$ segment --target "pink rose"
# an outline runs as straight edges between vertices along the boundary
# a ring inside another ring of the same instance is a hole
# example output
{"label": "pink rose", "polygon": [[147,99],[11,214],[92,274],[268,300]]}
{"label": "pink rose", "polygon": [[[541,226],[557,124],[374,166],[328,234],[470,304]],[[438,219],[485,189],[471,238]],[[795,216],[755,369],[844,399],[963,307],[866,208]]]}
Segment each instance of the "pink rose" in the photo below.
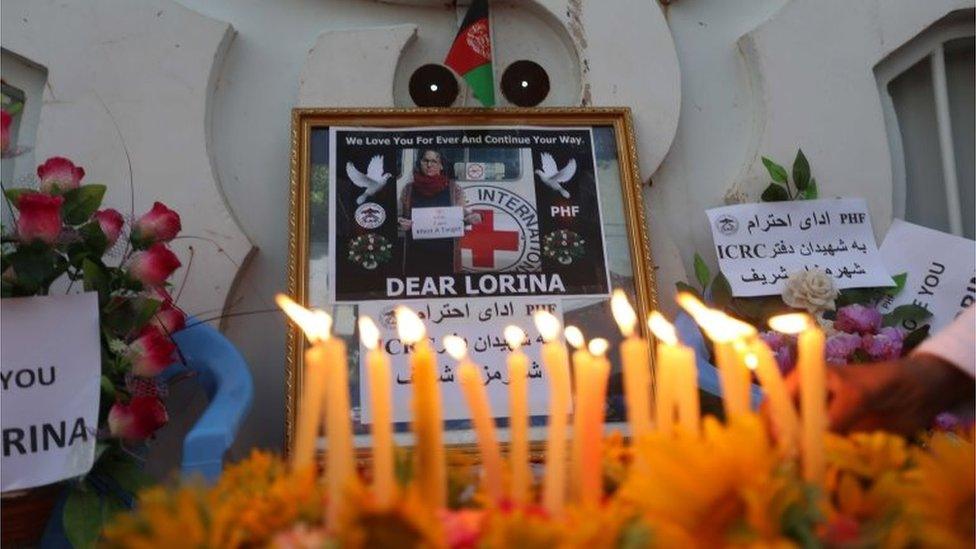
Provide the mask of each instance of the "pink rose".
{"label": "pink rose", "polygon": [[156,243],[146,250],[136,253],[130,261],[129,274],[147,286],[161,286],[166,280],[181,264],[176,255],[161,243]]}
{"label": "pink rose", "polygon": [[151,324],[161,329],[164,333],[169,334],[177,332],[185,327],[186,315],[170,301],[163,301],[161,305],[151,320]]}
{"label": "pink rose", "polygon": [[790,372],[795,366],[796,360],[795,337],[777,332],[773,331],[759,333],[759,336],[771,349],[777,362],[778,367],[783,374]]}
{"label": "pink rose", "polygon": [[17,222],[17,232],[19,240],[23,242],[41,241],[49,245],[55,244],[60,236],[62,228],[61,213],[61,207],[64,201],[62,197],[33,192],[28,192],[20,195],[17,204],[19,215]]}
{"label": "pink rose", "polygon": [[901,330],[895,327],[884,327],[876,334],[869,334],[862,336],[862,348],[867,352],[871,359],[876,361],[893,360],[899,358],[902,354],[904,335]]}
{"label": "pink rose", "polygon": [[155,202],[151,210],[135,221],[130,240],[138,247],[143,247],[156,242],[168,242],[177,236],[181,229],[181,219],[177,213],[159,202]]}
{"label": "pink rose", "polygon": [[110,208],[98,211],[92,216],[98,223],[102,232],[106,237],[108,242],[107,246],[111,247],[117,240],[124,224],[124,219],[121,213],[116,210]]}
{"label": "pink rose", "polygon": [[852,333],[856,333],[862,335],[872,333],[876,333],[881,326],[882,320],[882,315],[878,310],[858,304],[852,304],[839,309],[834,323],[834,328],[839,331]]}
{"label": "pink rose", "polygon": [[80,187],[81,180],[84,176],[85,172],[83,168],[76,166],[69,159],[62,157],[51,157],[37,168],[37,174],[40,180],[40,185],[41,191],[45,193],[59,192],[63,192]]}
{"label": "pink rose", "polygon": [[446,545],[452,549],[466,549],[478,547],[484,525],[485,517],[484,511],[471,509],[461,509],[457,510],[439,510],[439,516],[444,533]]}
{"label": "pink rose", "polygon": [[847,364],[850,360],[851,355],[861,346],[861,337],[855,334],[841,332],[832,336],[827,339],[825,349],[826,361],[831,364]]}
{"label": "pink rose", "polygon": [[168,416],[165,407],[159,398],[152,396],[138,396],[133,398],[127,403],[117,402],[113,404],[108,415],[108,422],[110,433],[114,436],[128,440],[134,441],[146,439],[168,422]]}
{"label": "pink rose", "polygon": [[10,129],[12,122],[12,115],[5,110],[0,109],[0,153],[5,155],[8,151],[10,147]]}
{"label": "pink rose", "polygon": [[149,325],[145,327],[136,339],[130,343],[126,355],[132,363],[132,373],[137,376],[152,377],[158,375],[168,366],[174,362],[174,353],[176,346],[168,336],[164,334],[157,327]]}

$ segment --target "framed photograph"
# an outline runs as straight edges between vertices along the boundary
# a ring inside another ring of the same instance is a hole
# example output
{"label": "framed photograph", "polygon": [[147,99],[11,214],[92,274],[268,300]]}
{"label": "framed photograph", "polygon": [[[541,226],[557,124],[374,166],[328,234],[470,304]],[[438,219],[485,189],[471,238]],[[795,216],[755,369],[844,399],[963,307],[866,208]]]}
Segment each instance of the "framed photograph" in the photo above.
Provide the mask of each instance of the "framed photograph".
{"label": "framed photograph", "polygon": [[[409,347],[400,342],[395,329],[394,306],[408,304],[424,319],[437,354],[447,442],[461,446],[474,444],[467,408],[453,374],[454,360],[444,353],[440,338],[453,334],[466,338],[471,358],[484,368],[484,380],[502,440],[507,436],[507,348],[501,333],[511,323],[526,331],[524,349],[530,360],[529,385],[533,440],[544,440],[549,385],[539,357],[540,340],[530,317],[536,309],[550,310],[567,325],[577,325],[588,338],[601,337],[610,340],[612,363],[621,337],[609,309],[610,292],[623,288],[643,319],[657,303],[631,119],[627,108],[567,108],[563,109],[294,109],[292,121],[289,292],[296,301],[334,315],[334,335],[345,338],[349,349],[350,396],[357,447],[368,449],[370,414],[356,324],[359,315],[369,315],[381,329],[384,350],[390,355],[394,375],[393,414],[398,445],[411,445]],[[290,327],[287,354],[287,431],[289,449],[302,382],[304,338],[298,328]],[[607,420],[626,430],[621,372],[613,371],[609,382]]]}

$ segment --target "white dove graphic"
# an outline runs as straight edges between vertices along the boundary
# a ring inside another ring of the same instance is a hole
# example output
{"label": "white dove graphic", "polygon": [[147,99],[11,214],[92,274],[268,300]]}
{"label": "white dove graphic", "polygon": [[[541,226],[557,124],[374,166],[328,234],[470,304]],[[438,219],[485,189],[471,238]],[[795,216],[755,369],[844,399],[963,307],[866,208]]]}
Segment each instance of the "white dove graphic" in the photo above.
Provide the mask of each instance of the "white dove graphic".
{"label": "white dove graphic", "polygon": [[376,155],[371,158],[365,174],[359,171],[352,162],[347,162],[346,171],[349,178],[355,185],[366,190],[356,199],[357,204],[362,204],[369,197],[380,191],[392,175],[389,173],[384,173],[383,160],[382,155]]}
{"label": "white dove graphic", "polygon": [[550,153],[542,153],[541,156],[542,169],[535,170],[542,182],[554,190],[558,192],[565,198],[570,198],[570,193],[563,188],[561,184],[570,180],[576,173],[577,164],[575,159],[570,159],[562,169],[558,170],[554,159]]}

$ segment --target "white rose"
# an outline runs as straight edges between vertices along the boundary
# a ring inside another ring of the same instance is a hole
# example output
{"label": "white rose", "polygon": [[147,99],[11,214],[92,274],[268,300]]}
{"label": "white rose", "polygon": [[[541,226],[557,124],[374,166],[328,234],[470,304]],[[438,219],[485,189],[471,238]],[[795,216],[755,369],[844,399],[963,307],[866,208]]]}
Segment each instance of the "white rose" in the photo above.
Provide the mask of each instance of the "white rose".
{"label": "white rose", "polygon": [[805,309],[813,315],[823,311],[835,309],[835,301],[839,292],[835,287],[831,277],[819,270],[798,271],[790,275],[782,294],[783,301],[791,307]]}

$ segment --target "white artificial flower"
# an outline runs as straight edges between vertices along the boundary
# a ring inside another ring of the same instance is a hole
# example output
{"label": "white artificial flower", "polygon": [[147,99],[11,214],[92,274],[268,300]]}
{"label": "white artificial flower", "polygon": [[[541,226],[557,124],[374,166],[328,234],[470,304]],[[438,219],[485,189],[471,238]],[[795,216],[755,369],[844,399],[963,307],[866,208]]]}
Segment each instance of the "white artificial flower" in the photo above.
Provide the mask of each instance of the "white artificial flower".
{"label": "white artificial flower", "polygon": [[800,271],[790,274],[782,294],[783,301],[791,307],[803,309],[816,316],[823,311],[835,309],[835,301],[839,293],[833,283],[832,278],[822,271],[818,270]]}

